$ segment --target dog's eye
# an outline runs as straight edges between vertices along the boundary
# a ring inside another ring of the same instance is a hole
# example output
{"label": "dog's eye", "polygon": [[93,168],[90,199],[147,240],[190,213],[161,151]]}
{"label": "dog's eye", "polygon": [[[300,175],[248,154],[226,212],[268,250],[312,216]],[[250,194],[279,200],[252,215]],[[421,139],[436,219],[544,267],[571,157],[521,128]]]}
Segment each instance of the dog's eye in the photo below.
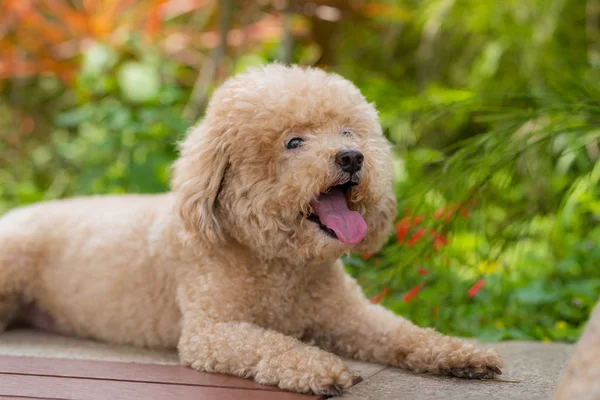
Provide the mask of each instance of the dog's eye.
{"label": "dog's eye", "polygon": [[345,136],[350,136],[352,135],[352,131],[350,129],[346,128],[345,128],[341,130],[341,134]]}
{"label": "dog's eye", "polygon": [[287,142],[286,147],[288,149],[294,149],[299,148],[303,141],[303,139],[299,138],[293,138]]}

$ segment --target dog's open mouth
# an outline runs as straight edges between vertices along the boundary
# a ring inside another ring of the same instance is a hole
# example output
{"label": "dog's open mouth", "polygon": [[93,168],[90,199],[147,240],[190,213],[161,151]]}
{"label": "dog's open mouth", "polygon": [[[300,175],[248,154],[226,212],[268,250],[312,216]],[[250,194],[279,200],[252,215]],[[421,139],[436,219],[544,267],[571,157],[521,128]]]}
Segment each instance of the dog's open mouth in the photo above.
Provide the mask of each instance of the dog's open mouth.
{"label": "dog's open mouth", "polygon": [[353,182],[349,182],[342,185],[331,186],[326,192],[320,194],[317,199],[310,202],[314,212],[309,215],[308,219],[318,224],[321,230],[333,238],[337,239],[346,244],[355,244],[361,241],[366,234],[367,228],[366,223],[360,213],[352,211],[348,208],[348,202],[347,198],[348,192],[352,186],[357,184]]}

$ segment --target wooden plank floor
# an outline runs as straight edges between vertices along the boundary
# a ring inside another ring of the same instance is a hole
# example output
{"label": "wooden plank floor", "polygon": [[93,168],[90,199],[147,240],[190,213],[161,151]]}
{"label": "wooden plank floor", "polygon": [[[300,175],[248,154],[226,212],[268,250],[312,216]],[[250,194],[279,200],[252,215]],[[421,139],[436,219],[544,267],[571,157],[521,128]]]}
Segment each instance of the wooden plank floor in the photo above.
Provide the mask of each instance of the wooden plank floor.
{"label": "wooden plank floor", "polygon": [[225,375],[204,373],[180,366],[131,363],[26,357],[0,356],[0,398],[49,399],[87,400],[108,399],[114,400],[129,399],[157,399],[236,400],[240,399],[257,400],[316,400],[324,397],[297,394],[283,391],[275,387],[261,385],[249,380]]}

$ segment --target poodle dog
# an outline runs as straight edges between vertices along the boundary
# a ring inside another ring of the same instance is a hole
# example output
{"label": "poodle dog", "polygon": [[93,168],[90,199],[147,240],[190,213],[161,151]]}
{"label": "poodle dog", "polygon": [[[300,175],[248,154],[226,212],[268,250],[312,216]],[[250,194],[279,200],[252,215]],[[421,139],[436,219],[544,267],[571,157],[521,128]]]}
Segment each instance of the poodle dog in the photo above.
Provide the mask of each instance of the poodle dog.
{"label": "poodle dog", "polygon": [[353,378],[339,356],[405,368],[417,372],[439,373],[468,378],[492,378],[501,373],[502,361],[493,350],[478,350],[472,345],[417,326],[365,298],[355,280],[346,274],[339,258],[345,252],[376,252],[388,237],[396,212],[390,147],[381,131],[376,111],[353,84],[339,76],[316,69],[273,65],[251,70],[228,80],[214,93],[202,123],[192,129],[181,144],[181,154],[174,167],[171,193],[157,195],[96,196],[43,203],[14,210],[0,219],[0,328],[21,320],[37,328],[122,344],[178,348],[181,363],[198,370],[231,374],[292,391],[320,394],[336,394],[351,385]]}

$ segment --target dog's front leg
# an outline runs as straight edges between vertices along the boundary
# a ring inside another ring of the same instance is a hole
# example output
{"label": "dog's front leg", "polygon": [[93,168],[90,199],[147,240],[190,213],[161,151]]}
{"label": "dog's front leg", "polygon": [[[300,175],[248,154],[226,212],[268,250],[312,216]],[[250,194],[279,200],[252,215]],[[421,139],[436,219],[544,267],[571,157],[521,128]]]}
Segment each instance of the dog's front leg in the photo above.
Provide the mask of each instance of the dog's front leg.
{"label": "dog's front leg", "polygon": [[283,389],[297,392],[334,395],[351,386],[352,376],[339,357],[313,346],[308,345],[292,337],[245,322],[220,322],[185,316],[182,333],[178,346],[180,359],[183,364],[202,371],[225,373],[247,378],[252,378],[259,383],[278,386]]}
{"label": "dog's front leg", "polygon": [[405,368],[417,372],[427,372],[447,374],[467,378],[492,378],[501,373],[502,361],[493,350],[481,350],[470,344],[458,339],[440,334],[432,329],[420,328],[379,305],[371,304],[364,296],[355,281],[339,270],[327,280],[319,290],[321,302],[315,320],[313,338],[319,346],[342,356]]}

